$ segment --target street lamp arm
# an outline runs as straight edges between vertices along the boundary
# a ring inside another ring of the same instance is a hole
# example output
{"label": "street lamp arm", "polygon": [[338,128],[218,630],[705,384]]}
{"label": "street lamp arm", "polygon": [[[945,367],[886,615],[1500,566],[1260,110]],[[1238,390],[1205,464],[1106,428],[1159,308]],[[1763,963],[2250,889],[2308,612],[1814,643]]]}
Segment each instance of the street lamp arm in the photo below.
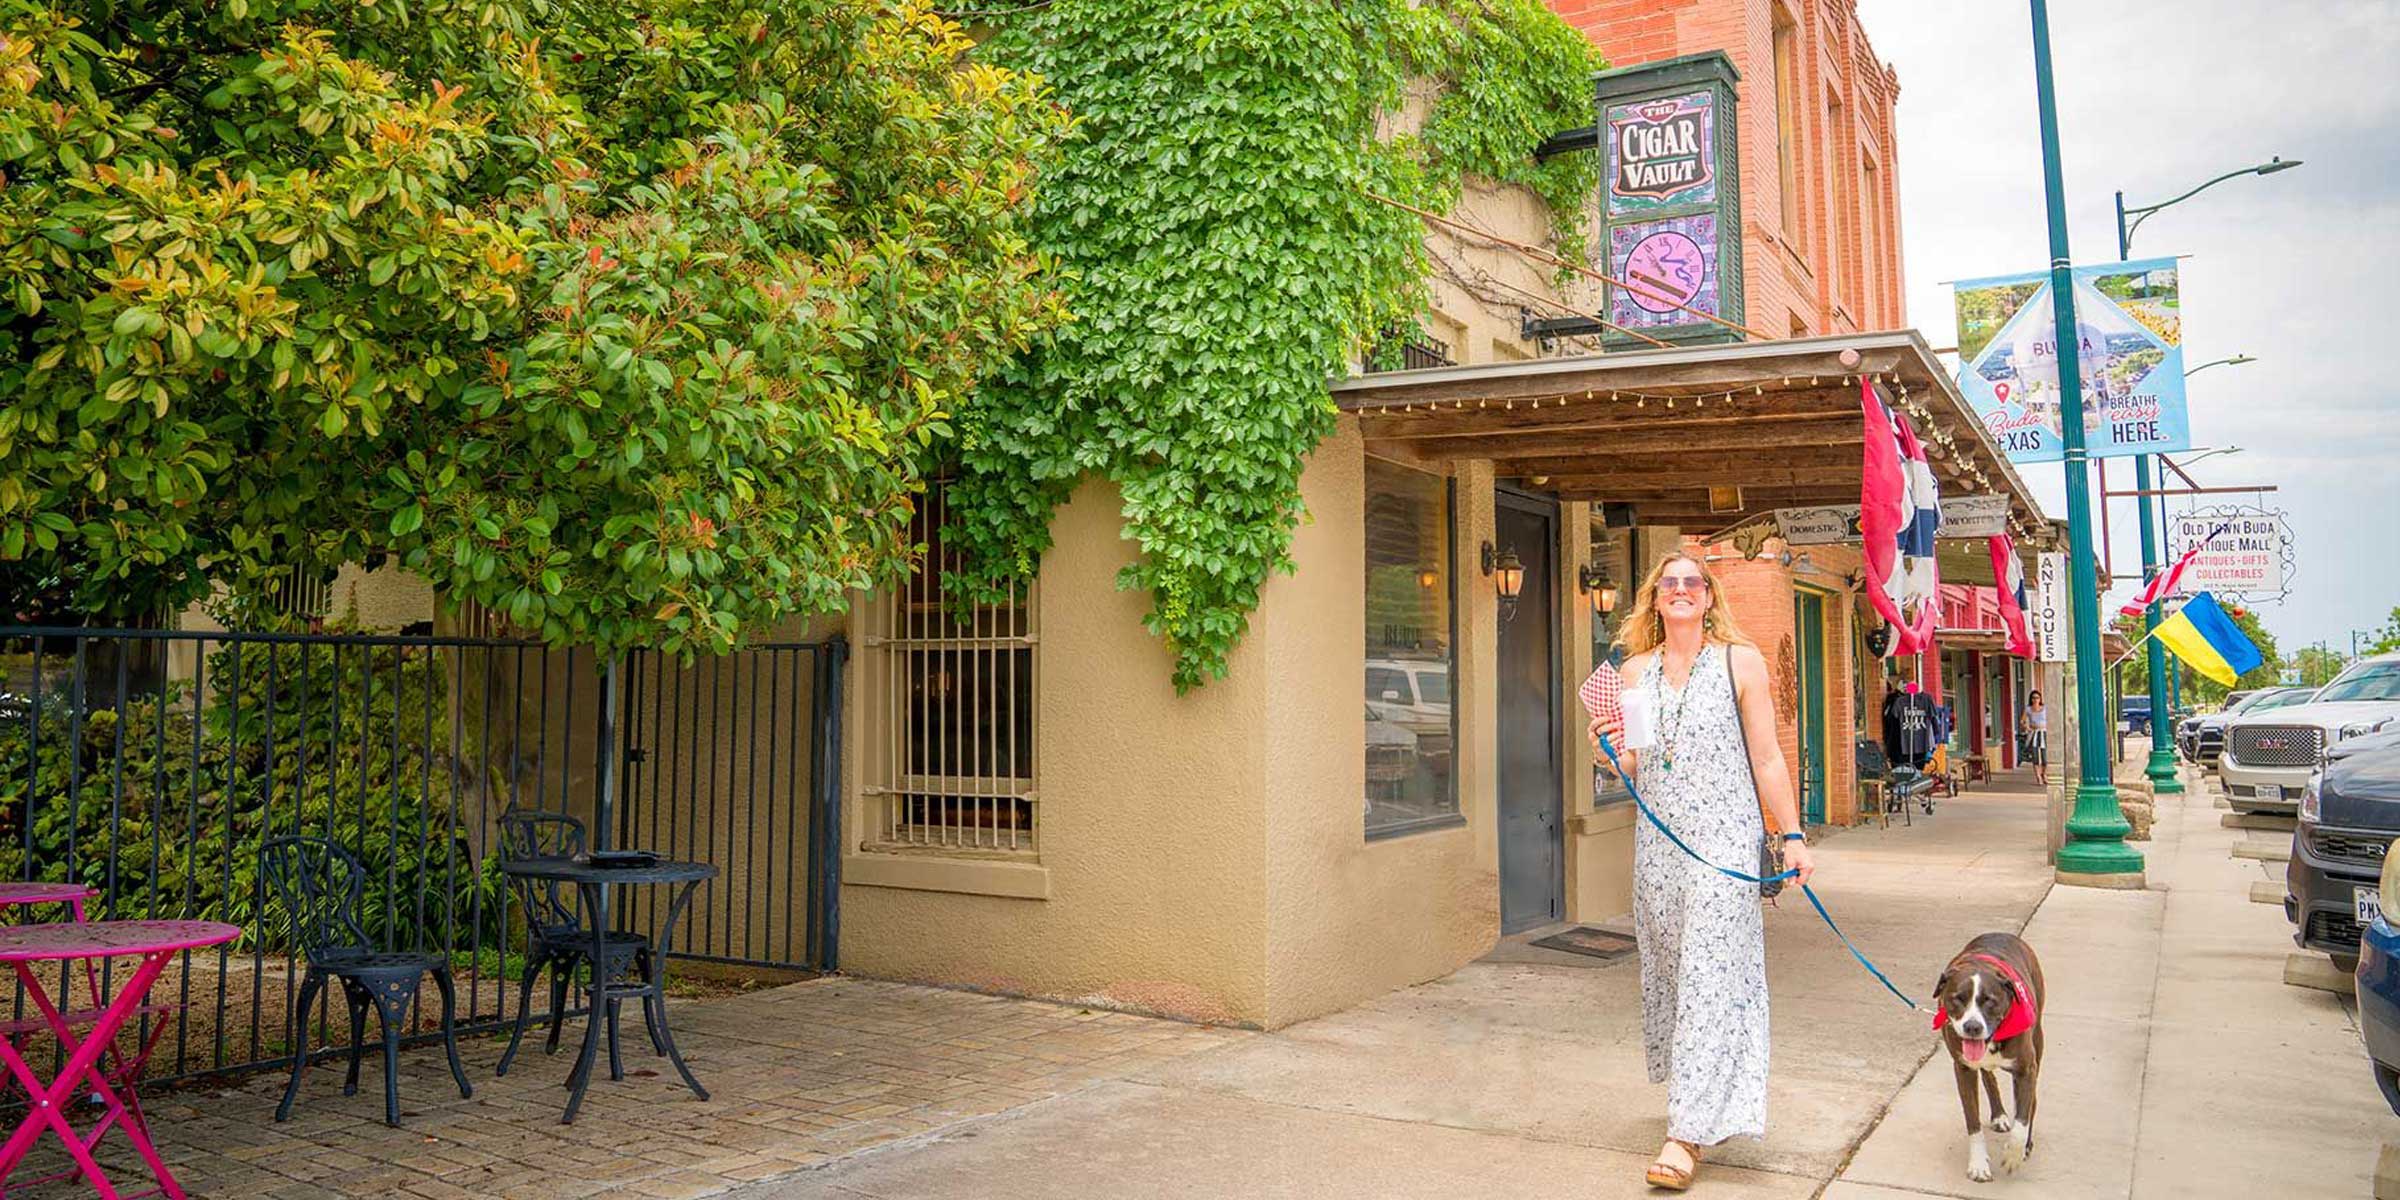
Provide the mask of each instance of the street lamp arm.
{"label": "street lamp arm", "polygon": [[2190,198],[2215,185],[2243,175],[2272,173],[2300,165],[2299,160],[2286,161],[2278,157],[2267,163],[2234,170],[2208,180],[2170,199],[2149,205],[2124,208],[2123,214],[2135,218],[2122,234],[2121,242],[2129,244],[2133,234],[2147,217]]}
{"label": "street lamp arm", "polygon": [[2243,365],[2256,361],[2254,357],[2244,354],[2237,355],[2208,362],[2192,368],[2184,372],[2186,378],[2210,367],[2225,365]]}
{"label": "street lamp arm", "polygon": [[2146,215],[2181,202],[2217,184],[2239,176],[2256,173],[2261,169],[2255,165],[2224,173],[2200,184],[2173,198],[2151,205],[2129,207],[2126,211],[2130,214]]}

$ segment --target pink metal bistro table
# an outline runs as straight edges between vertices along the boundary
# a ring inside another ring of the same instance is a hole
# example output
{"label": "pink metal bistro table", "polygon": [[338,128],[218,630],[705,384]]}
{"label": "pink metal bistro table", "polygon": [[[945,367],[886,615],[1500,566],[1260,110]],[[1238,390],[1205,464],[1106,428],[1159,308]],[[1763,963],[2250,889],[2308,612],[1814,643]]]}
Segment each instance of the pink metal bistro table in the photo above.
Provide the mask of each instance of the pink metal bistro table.
{"label": "pink metal bistro table", "polygon": [[[139,1121],[129,1118],[127,1103],[99,1063],[125,1022],[140,1008],[165,965],[180,951],[230,942],[242,934],[237,926],[210,921],[128,920],[34,925],[0,928],[0,962],[12,967],[23,989],[66,1052],[65,1064],[54,1078],[44,1081],[11,1041],[0,1038],[0,1060],[29,1099],[24,1118],[0,1149],[0,1196],[7,1180],[45,1131],[56,1134],[78,1170],[105,1200],[123,1198],[91,1154],[108,1129],[119,1128],[152,1172],[158,1186],[131,1195],[163,1194],[180,1200],[184,1195]],[[82,962],[119,957],[140,957],[140,963],[82,1037],[42,985],[37,967],[44,962]],[[76,1130],[66,1114],[87,1087],[107,1111],[87,1134]]]}
{"label": "pink metal bistro table", "polygon": [[[98,896],[98,890],[82,883],[5,881],[0,883],[0,908],[34,908],[52,904],[66,905],[71,920],[79,925],[87,921],[86,902]],[[110,1079],[123,1086],[137,1078],[168,1025],[162,1021],[144,1037],[138,1037],[130,1057],[112,1045],[106,1052]],[[64,1014],[71,1025],[87,1024],[104,1010],[103,983],[98,960],[86,959],[83,966],[91,1008]],[[48,1020],[39,1015],[0,1021],[0,1039],[14,1040],[50,1028]],[[136,1010],[136,1015],[162,1014],[175,1011],[175,1005],[144,1005]],[[0,1097],[7,1097],[18,1086],[14,1079],[0,1078]],[[143,1120],[139,1102],[129,1098],[129,1118],[137,1123]]]}
{"label": "pink metal bistro table", "polygon": [[74,922],[85,922],[85,902],[98,893],[95,889],[82,884],[32,882],[0,882],[0,908],[58,903],[68,905]]}

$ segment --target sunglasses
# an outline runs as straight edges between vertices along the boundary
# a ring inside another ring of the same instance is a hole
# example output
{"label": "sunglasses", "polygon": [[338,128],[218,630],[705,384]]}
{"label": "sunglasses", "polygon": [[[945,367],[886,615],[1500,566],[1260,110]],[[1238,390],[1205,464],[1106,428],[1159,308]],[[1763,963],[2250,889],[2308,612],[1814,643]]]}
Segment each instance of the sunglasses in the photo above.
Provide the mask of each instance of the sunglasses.
{"label": "sunglasses", "polygon": [[1662,576],[1658,582],[1658,590],[1662,593],[1680,591],[1696,593],[1706,592],[1710,586],[1708,580],[1702,576]]}

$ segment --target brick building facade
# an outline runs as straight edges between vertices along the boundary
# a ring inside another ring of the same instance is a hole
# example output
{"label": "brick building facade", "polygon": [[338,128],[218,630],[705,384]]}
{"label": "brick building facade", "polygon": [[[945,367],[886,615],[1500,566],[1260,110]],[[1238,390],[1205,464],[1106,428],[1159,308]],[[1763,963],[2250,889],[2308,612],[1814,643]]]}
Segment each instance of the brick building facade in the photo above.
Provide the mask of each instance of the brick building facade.
{"label": "brick building facade", "polygon": [[1550,0],[1550,8],[1593,40],[1613,67],[1627,67],[1715,49],[1728,55],[1739,74],[1739,155],[1747,284],[1745,324],[1783,337],[1905,328],[1893,113],[1899,87],[1896,74],[1878,59],[1850,0]]}
{"label": "brick building facade", "polygon": [[[1550,0],[1551,9],[1590,38],[1616,69],[1712,51],[1723,52],[1736,68],[1745,325],[1774,336],[1803,337],[1905,328],[1894,112],[1899,89],[1896,73],[1877,58],[1851,0]],[[1853,740],[1877,737],[1872,710],[1883,694],[1885,671],[1860,650],[1860,635],[1875,623],[1854,584],[1860,568],[1857,547],[1812,546],[1804,559],[1772,539],[1750,557],[1728,543],[1693,547],[1708,555],[1746,634],[1760,646],[1775,682],[1779,733],[1798,794],[1804,794],[1800,709],[1812,691],[1823,705],[1825,741],[1819,811],[1828,823],[1847,824],[1859,815]],[[1795,601],[1805,593],[1821,598],[1823,619],[1817,674],[1809,679]]]}
{"label": "brick building facade", "polygon": [[[1807,807],[1799,706],[1809,681],[1803,678],[1796,600],[1805,589],[1823,600],[1822,676],[1814,682],[1824,700],[1827,741],[1821,814],[1824,824],[1848,825],[1859,818],[1858,792],[1851,731],[1860,729],[1861,706],[1880,703],[1883,673],[1875,663],[1859,661],[1860,602],[1847,579],[1861,568],[1858,550],[1844,546],[1811,547],[1805,573],[1774,559],[1748,559],[1719,548],[1694,548],[1715,559],[1708,565],[1724,587],[1742,632],[1758,647],[1767,665],[1776,700],[1778,740],[1793,780],[1794,794]],[[1867,672],[1864,693],[1859,686],[1861,668]]]}

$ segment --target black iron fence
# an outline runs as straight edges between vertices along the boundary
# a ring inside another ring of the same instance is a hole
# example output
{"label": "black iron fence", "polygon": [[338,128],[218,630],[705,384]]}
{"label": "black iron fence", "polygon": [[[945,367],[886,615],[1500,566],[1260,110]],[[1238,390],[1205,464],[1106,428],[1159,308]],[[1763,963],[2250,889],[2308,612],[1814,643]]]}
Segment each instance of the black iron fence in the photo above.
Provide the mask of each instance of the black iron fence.
{"label": "black iron fence", "polygon": [[[523,924],[499,872],[498,816],[512,807],[579,816],[601,841],[719,866],[674,933],[679,957],[734,968],[810,971],[834,966],[841,674],[847,650],[843,641],[774,643],[688,664],[648,653],[623,657],[612,689],[592,654],[510,639],[0,627],[0,879],[86,884],[90,919],[217,919],[243,927],[239,943],[185,954],[152,991],[153,1002],[173,1003],[147,1075],[159,1080],[288,1064],[301,971],[259,869],[258,847],[276,835],[327,836],[366,864],[361,923],[382,948],[450,954],[459,985],[462,1028],[491,1029],[513,1021]],[[621,907],[627,925],[654,934],[664,914],[635,888]],[[320,1004],[311,1044],[348,1044]],[[65,914],[18,910],[0,921],[67,919]],[[613,788],[601,787],[602,764],[614,766]]]}

